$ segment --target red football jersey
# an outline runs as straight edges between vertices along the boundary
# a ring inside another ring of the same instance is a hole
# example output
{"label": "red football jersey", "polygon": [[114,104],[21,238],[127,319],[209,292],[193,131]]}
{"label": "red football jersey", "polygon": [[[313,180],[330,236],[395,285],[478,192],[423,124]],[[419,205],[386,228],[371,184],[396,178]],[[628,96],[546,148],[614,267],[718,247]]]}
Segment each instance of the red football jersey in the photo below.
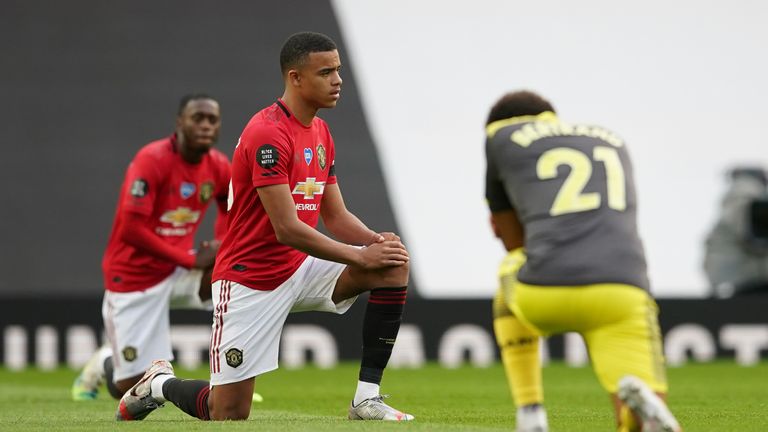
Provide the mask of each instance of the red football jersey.
{"label": "red football jersey", "polygon": [[256,114],[245,127],[233,156],[231,190],[228,229],[218,253],[212,280],[229,280],[257,290],[274,290],[295,272],[307,256],[304,252],[279,243],[269,218],[259,198],[257,188],[277,184],[288,184],[294,200],[299,219],[312,227],[316,227],[319,219],[321,202],[325,186],[336,183],[333,164],[335,155],[334,144],[327,124],[316,116],[308,127],[301,124],[279,98],[276,103]]}
{"label": "red football jersey", "polygon": [[160,259],[123,241],[120,237],[130,213],[135,213],[146,217],[147,228],[162,241],[180,250],[189,251],[193,250],[195,233],[210,202],[227,199],[229,178],[229,161],[224,154],[214,149],[204,156],[199,164],[191,164],[185,161],[177,151],[175,135],[167,138],[149,143],[138,152],[127,170],[122,186],[112,229],[102,263],[106,290],[118,292],[140,291],[152,287],[170,275],[178,265],[189,267],[194,263],[194,258],[190,253],[188,262],[173,262]]}

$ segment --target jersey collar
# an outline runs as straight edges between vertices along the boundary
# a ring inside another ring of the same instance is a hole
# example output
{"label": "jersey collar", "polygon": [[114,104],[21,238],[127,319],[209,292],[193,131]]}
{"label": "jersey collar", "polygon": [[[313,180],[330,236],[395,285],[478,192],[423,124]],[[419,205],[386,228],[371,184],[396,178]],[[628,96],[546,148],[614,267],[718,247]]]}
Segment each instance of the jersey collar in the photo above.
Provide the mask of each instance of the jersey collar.
{"label": "jersey collar", "polygon": [[288,119],[298,125],[304,129],[310,129],[312,126],[312,122],[310,125],[306,125],[302,124],[290,110],[282,99],[278,98],[276,102],[277,106],[281,109]]}
{"label": "jersey collar", "polygon": [[501,129],[508,126],[516,124],[536,121],[549,122],[558,122],[558,117],[554,112],[546,111],[536,115],[530,115],[513,117],[505,119],[498,120],[491,123],[486,126],[486,133],[488,138],[492,137]]}

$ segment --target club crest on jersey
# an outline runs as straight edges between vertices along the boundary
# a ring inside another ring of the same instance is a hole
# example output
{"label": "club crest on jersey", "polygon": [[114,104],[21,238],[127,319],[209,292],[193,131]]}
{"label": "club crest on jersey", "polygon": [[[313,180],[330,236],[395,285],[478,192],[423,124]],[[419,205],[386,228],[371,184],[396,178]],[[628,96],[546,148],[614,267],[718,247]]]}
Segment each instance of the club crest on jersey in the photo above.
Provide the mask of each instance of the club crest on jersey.
{"label": "club crest on jersey", "polygon": [[325,182],[316,182],[316,177],[307,177],[305,182],[297,182],[291,194],[302,195],[305,200],[314,199],[314,195],[322,195],[324,190]]}
{"label": "club crest on jersey", "polygon": [[326,152],[324,147],[322,143],[319,143],[316,148],[317,156],[318,163],[322,171],[323,169],[324,171],[326,164]]}
{"label": "club crest on jersey", "polygon": [[214,183],[211,181],[206,181],[200,185],[199,199],[201,203],[205,203],[209,201],[213,195],[214,191]]}
{"label": "club crest on jersey", "polygon": [[136,360],[137,356],[137,350],[136,348],[131,346],[127,346],[122,350],[122,354],[124,359],[129,362]]}
{"label": "club crest on jersey", "polygon": [[243,360],[243,352],[236,348],[231,348],[225,352],[225,356],[227,364],[233,368],[236,368],[242,364]]}
{"label": "club crest on jersey", "polygon": [[180,188],[180,194],[183,199],[187,199],[188,198],[194,194],[196,190],[196,187],[194,183],[182,182]]}
{"label": "club crest on jersey", "polygon": [[304,158],[307,165],[310,165],[311,161],[312,161],[313,155],[312,149],[308,148],[304,148]]}
{"label": "club crest on jersey", "polygon": [[200,211],[193,211],[189,208],[185,207],[180,207],[174,210],[167,210],[160,218],[161,222],[169,223],[176,227],[180,227],[190,223],[196,223],[200,216]]}

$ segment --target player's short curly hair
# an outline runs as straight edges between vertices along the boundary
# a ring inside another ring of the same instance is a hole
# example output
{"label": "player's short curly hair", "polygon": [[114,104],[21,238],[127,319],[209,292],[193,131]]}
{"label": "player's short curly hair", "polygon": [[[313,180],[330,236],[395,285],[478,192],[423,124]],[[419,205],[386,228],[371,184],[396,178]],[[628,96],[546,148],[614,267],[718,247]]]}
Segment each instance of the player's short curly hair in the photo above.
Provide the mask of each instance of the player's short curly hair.
{"label": "player's short curly hair", "polygon": [[281,71],[284,75],[290,69],[303,64],[307,59],[310,53],[332,51],[337,49],[335,42],[329,37],[323,34],[314,32],[299,32],[290,36],[283,45],[280,54],[280,63]]}
{"label": "player's short curly hair", "polygon": [[187,106],[191,101],[198,100],[212,100],[218,102],[215,98],[205,93],[191,93],[185,95],[180,99],[177,112],[177,115],[181,116]]}
{"label": "player's short curly hair", "polygon": [[536,115],[548,111],[555,112],[555,110],[549,101],[534,92],[524,90],[507,93],[503,96],[495,103],[491,109],[485,124],[489,124],[495,121],[513,117],[529,115]]}

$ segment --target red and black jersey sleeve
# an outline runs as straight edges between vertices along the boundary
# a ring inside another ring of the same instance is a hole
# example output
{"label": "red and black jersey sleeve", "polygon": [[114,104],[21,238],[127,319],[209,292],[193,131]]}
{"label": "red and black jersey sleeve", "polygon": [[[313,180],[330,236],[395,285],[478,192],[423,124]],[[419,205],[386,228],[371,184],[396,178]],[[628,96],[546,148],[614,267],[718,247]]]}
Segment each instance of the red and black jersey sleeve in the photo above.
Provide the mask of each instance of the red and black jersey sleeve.
{"label": "red and black jersey sleeve", "polygon": [[330,162],[330,165],[328,173],[328,177],[325,184],[336,184],[337,182],[336,172],[335,165],[335,144],[329,130],[326,125],[327,139],[329,143],[328,158]]}

